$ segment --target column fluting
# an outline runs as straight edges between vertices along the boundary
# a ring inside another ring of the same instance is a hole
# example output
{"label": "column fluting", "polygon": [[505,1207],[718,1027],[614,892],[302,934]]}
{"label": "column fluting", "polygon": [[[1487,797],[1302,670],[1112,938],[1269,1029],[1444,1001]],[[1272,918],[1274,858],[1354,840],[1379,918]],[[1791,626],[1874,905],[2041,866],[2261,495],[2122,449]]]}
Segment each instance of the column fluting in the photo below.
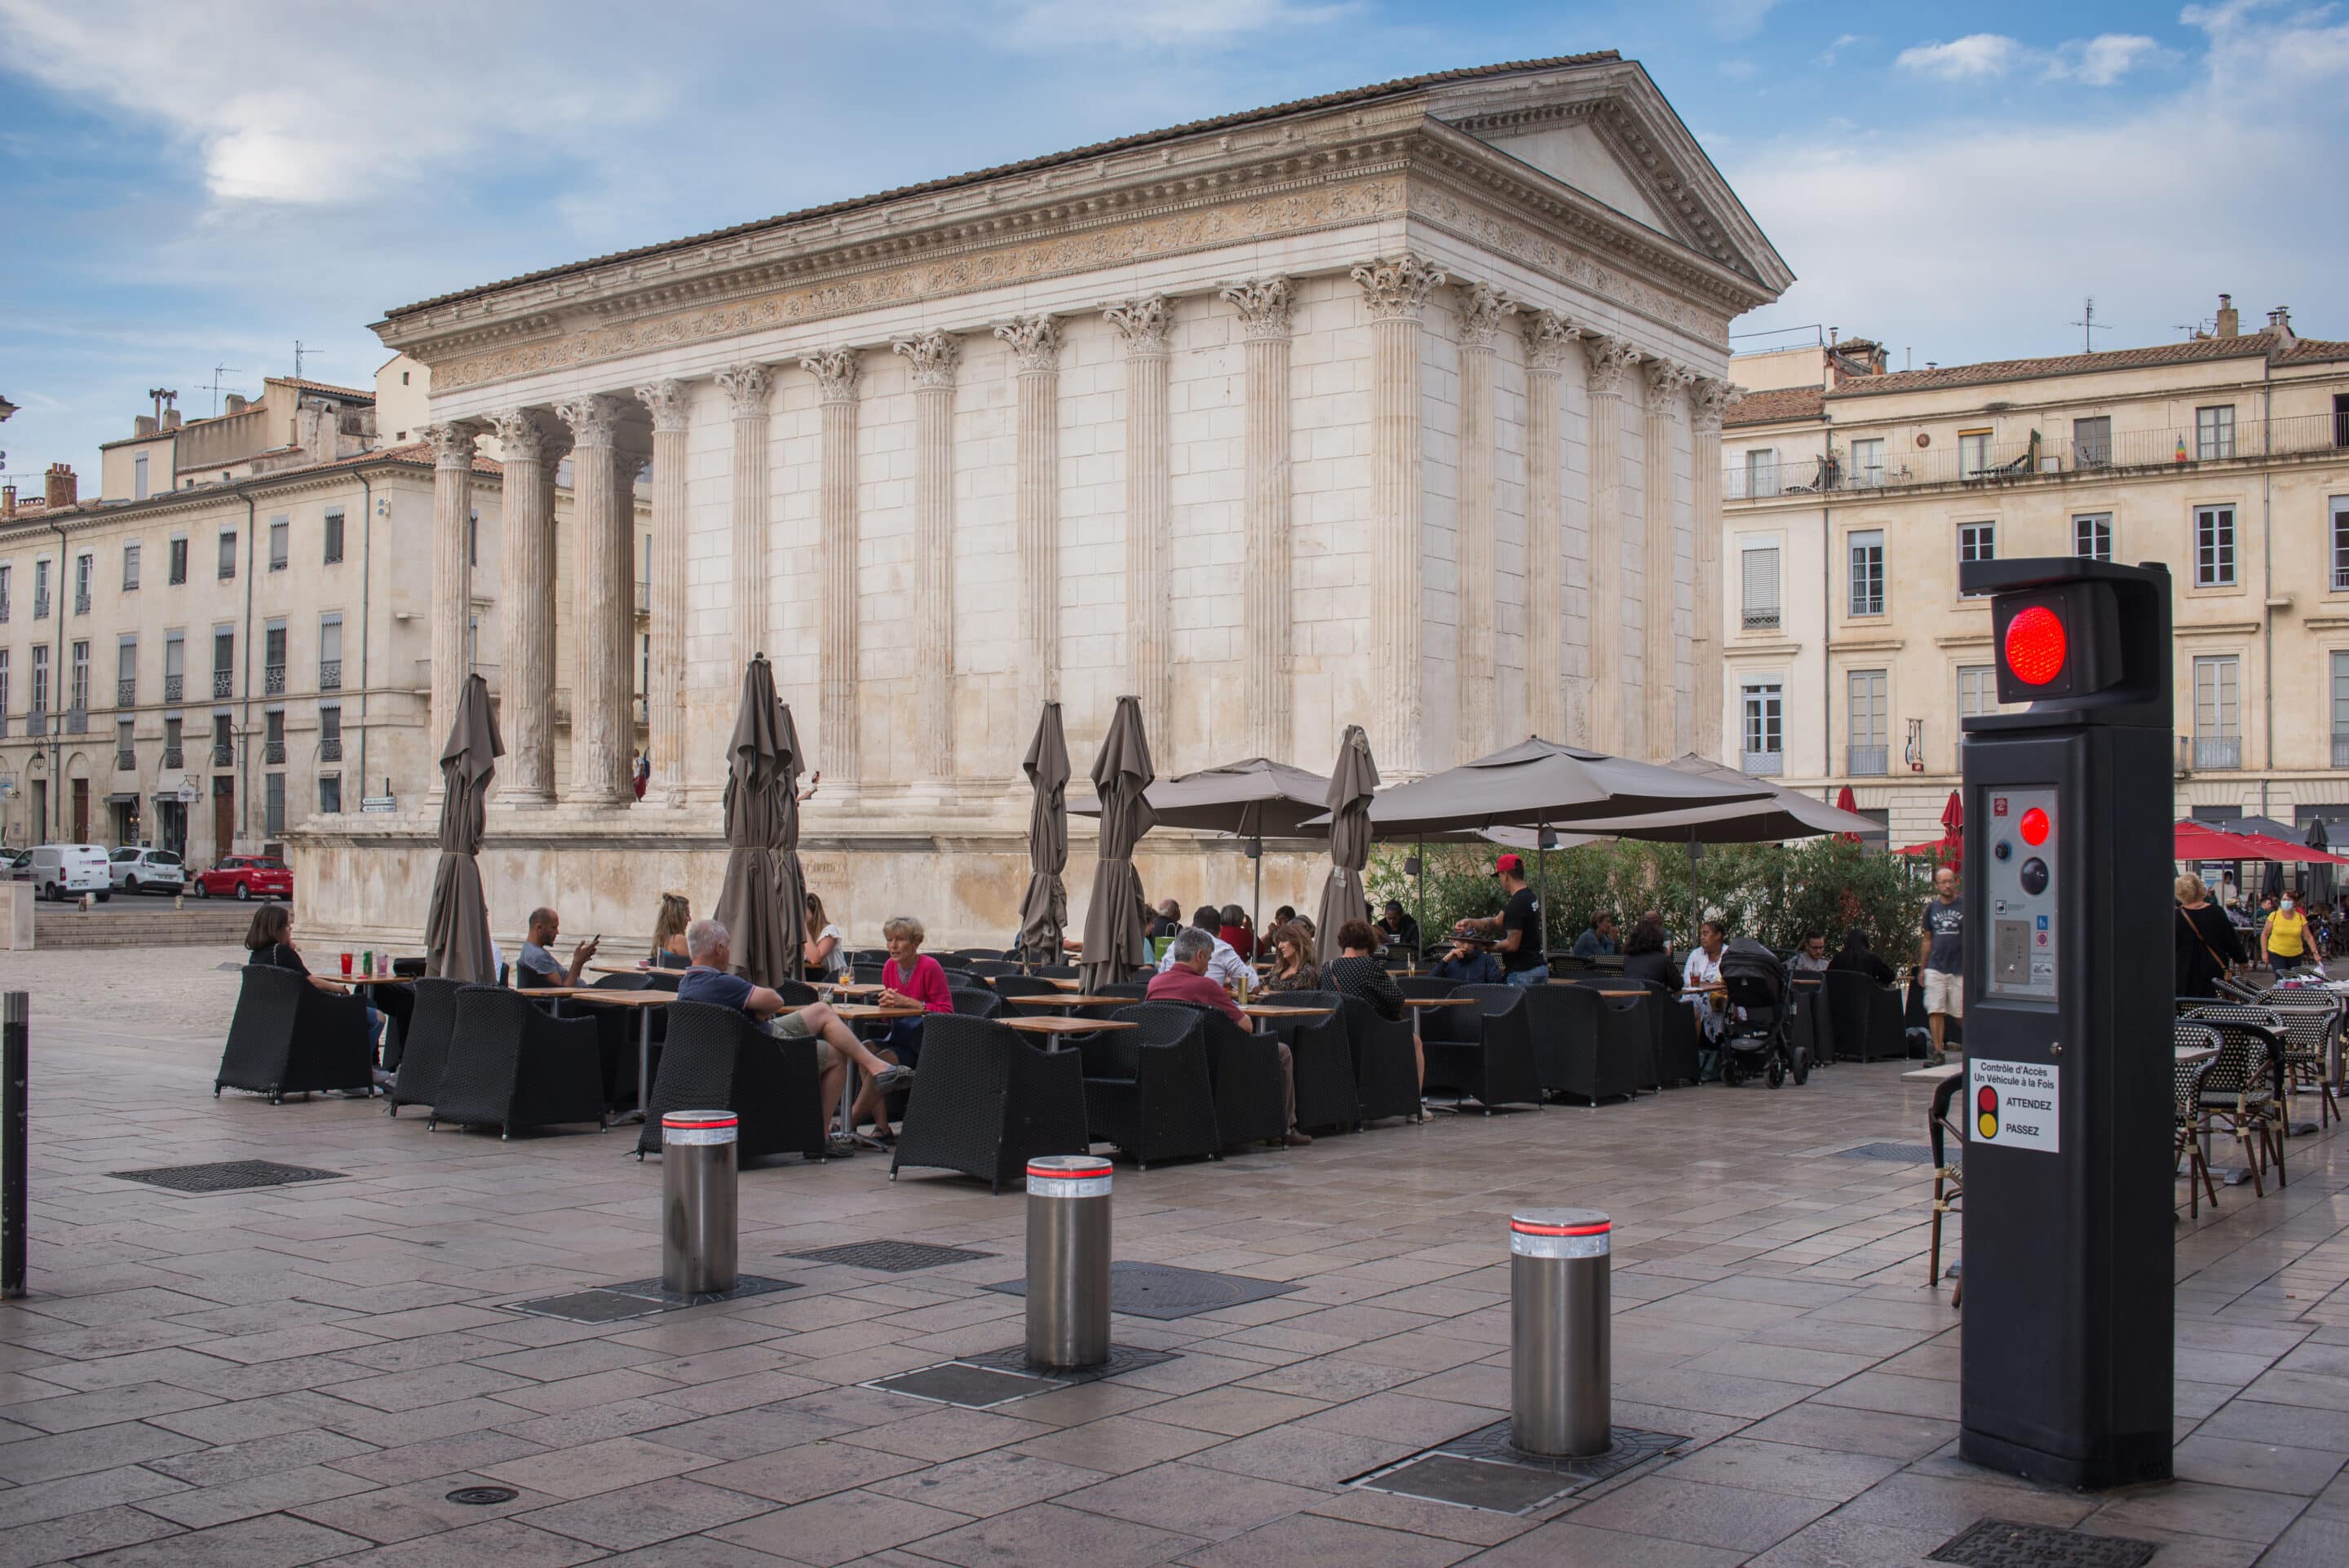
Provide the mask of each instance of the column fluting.
{"label": "column fluting", "polygon": [[554,473],[568,442],[567,434],[535,410],[518,408],[500,413],[492,422],[502,453],[500,715],[506,756],[499,765],[498,795],[511,803],[543,804],[554,798],[552,678],[555,670],[556,565],[554,552]]}
{"label": "column fluting", "polygon": [[668,806],[682,805],[686,776],[686,681],[685,625],[688,438],[692,399],[689,386],[677,379],[665,379],[636,389],[636,395],[651,414],[653,428],[651,547],[649,567],[649,654],[647,689],[649,751],[653,771],[647,799]]}
{"label": "column fluting", "polygon": [[933,330],[893,344],[893,351],[909,358],[915,402],[916,626],[916,761],[923,778],[939,781],[954,778],[954,601],[953,423],[959,337]]}
{"label": "column fluting", "polygon": [[1692,388],[1692,504],[1695,553],[1695,587],[1693,742],[1699,755],[1725,760],[1731,744],[1726,736],[1724,650],[1722,423],[1735,388],[1715,378],[1700,378]]}
{"label": "column fluting", "polygon": [[1642,460],[1644,542],[1642,550],[1644,755],[1651,761],[1668,761],[1681,754],[1678,680],[1680,640],[1676,634],[1679,553],[1677,547],[1677,437],[1681,402],[1695,373],[1668,359],[1648,361]]}
{"label": "column fluting", "polygon": [[1126,593],[1130,681],[1137,696],[1154,755],[1164,767],[1175,749],[1171,729],[1173,668],[1167,555],[1171,512],[1171,455],[1168,393],[1171,304],[1164,296],[1150,296],[1107,308],[1102,315],[1121,333],[1125,346]]}
{"label": "column fluting", "polygon": [[827,772],[846,782],[861,776],[858,699],[859,605],[858,398],[862,363],[855,348],[840,348],[804,357],[801,366],[817,378],[820,406],[818,552],[820,563],[818,618],[820,701],[817,757]]}
{"label": "column fluting", "polygon": [[[431,426],[422,433],[435,452],[433,528],[434,552],[431,705],[429,756],[437,758],[452,726],[464,684],[471,672],[469,651],[472,595],[472,542],[471,502],[472,466],[478,428],[472,421],[455,421]],[[433,770],[434,789],[439,785],[437,760]]]}
{"label": "column fluting", "polygon": [[1588,372],[1589,479],[1588,627],[1589,745],[1609,755],[1623,755],[1627,745],[1619,629],[1625,603],[1621,585],[1624,531],[1621,433],[1621,384],[1624,377],[1641,356],[1625,339],[1595,334],[1583,340]]}
{"label": "column fluting", "polygon": [[1423,770],[1423,434],[1420,357],[1423,311],[1428,293],[1446,281],[1444,273],[1409,254],[1355,266],[1351,271],[1371,325],[1371,608],[1372,746],[1381,769],[1407,775]]}
{"label": "column fluting", "polygon": [[571,745],[564,799],[584,804],[613,804],[629,798],[626,654],[619,612],[630,606],[633,550],[615,550],[613,519],[620,488],[616,427],[621,406],[616,397],[596,393],[564,401],[555,409],[572,431],[574,566],[571,665]]}
{"label": "column fluting", "polygon": [[1459,490],[1456,550],[1458,644],[1455,669],[1457,760],[1464,762],[1489,754],[1495,747],[1497,686],[1495,461],[1494,346],[1506,319],[1519,308],[1504,292],[1479,282],[1461,289]]}
{"label": "column fluting", "polygon": [[1527,377],[1527,603],[1526,676],[1528,730],[1533,734],[1561,742],[1570,738],[1564,663],[1563,573],[1564,531],[1561,401],[1563,364],[1578,333],[1557,312],[1532,312],[1526,323]]}
{"label": "column fluting", "polygon": [[769,604],[768,536],[770,478],[769,451],[771,370],[764,364],[748,363],[718,372],[716,382],[728,397],[732,418],[732,526],[731,619],[733,663],[739,675],[766,645]]}
{"label": "column fluting", "polygon": [[[1018,565],[1021,723],[1060,695],[1059,356],[1062,340],[1057,318],[1039,314],[997,326],[994,335],[1009,344],[1016,368],[1017,407],[1015,526]],[[1017,730],[1003,738],[1016,767],[1022,741]]]}
{"label": "column fluting", "polygon": [[1278,276],[1233,284],[1220,292],[1240,312],[1245,359],[1245,595],[1243,604],[1243,687],[1250,755],[1289,759],[1294,721],[1290,528],[1290,379],[1292,283]]}

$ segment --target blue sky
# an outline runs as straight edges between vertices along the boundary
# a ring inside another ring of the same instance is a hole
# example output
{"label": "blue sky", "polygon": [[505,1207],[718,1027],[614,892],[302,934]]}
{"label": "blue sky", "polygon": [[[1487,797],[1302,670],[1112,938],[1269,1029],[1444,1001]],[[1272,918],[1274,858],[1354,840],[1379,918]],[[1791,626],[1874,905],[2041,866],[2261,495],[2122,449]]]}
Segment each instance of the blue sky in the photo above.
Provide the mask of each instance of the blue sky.
{"label": "blue sky", "polygon": [[2349,8],[2258,0],[2190,5],[1973,4],[1953,26],[1947,8],[1753,0],[1418,4],[1406,0],[864,0],[852,6],[626,0],[355,0],[304,6],[254,0],[0,0],[0,185],[12,199],[0,259],[0,391],[23,408],[0,432],[12,474],[64,460],[90,474],[98,441],[126,434],[150,386],[176,387],[189,414],[210,413],[214,366],[231,390],[289,370],[298,337],[311,376],[364,385],[385,355],[365,326],[388,306],[533,268],[1184,120],[1428,70],[1610,46],[1644,64],[1800,276],[1785,300],[1737,324],[1740,334],[1831,324],[1924,364],[2072,350],[2083,295],[2096,296],[2100,347],[2174,340],[2230,290],[2250,322],[2285,304],[2302,335],[2349,338],[2340,284],[2348,251]]}

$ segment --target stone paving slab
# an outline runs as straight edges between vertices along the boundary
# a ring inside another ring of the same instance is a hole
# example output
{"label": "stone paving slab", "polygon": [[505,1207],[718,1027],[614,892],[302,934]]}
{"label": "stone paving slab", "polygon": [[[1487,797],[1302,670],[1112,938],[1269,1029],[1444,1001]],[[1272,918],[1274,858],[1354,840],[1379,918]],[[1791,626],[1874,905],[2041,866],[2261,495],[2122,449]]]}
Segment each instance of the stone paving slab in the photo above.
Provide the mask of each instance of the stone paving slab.
{"label": "stone paving slab", "polygon": [[[133,971],[85,954],[0,955],[0,985],[36,989],[31,1297],[0,1306],[0,1563],[472,1565],[979,1565],[1531,1564],[1907,1564],[1985,1514],[2158,1541],[2156,1564],[2338,1565],[2349,1539],[2349,1136],[2292,1140],[2288,1190],[2231,1189],[2178,1234],[2178,1482],[2090,1497],[2031,1487],[1956,1458],[1958,1314],[1924,1276],[1929,1171],[1839,1152],[1920,1138],[1929,1093],[1889,1063],[1826,1068],[1805,1088],[1683,1089],[1623,1105],[1452,1118],[1117,1178],[1117,1256],[1291,1286],[1289,1294],[1166,1322],[1120,1316],[1118,1341],[1178,1358],[978,1412],[858,1386],[894,1373],[1017,1343],[1020,1302],[990,1290],[1020,1253],[1025,1201],[930,1172],[887,1181],[885,1159],[762,1162],[741,1178],[741,1267],[795,1283],[794,1291],[599,1326],[528,1316],[512,1303],[647,1276],[657,1266],[658,1171],[623,1133],[482,1136],[346,1099],[212,1099],[210,1084],[235,983],[208,949],[146,954]],[[1605,1208],[1616,1219],[1616,1419],[1688,1437],[1679,1452],[1519,1518],[1348,1488],[1348,1480],[1491,1422],[1508,1408],[1506,1221],[1513,1208],[1565,1202]],[[110,1178],[110,1171],[243,1158],[320,1167],[347,1179],[232,1193],[181,1195]],[[870,1240],[921,1241],[993,1255],[902,1274],[793,1255]],[[511,1486],[512,1501],[473,1508],[449,1492]]]}

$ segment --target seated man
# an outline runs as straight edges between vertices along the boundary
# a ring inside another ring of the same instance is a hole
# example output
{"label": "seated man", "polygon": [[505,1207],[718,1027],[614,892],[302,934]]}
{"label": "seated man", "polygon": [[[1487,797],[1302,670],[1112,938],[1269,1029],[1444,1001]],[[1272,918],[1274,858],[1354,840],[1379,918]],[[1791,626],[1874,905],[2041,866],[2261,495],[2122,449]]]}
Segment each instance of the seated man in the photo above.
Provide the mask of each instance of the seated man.
{"label": "seated man", "polygon": [[1619,954],[1621,951],[1615,923],[1610,914],[1601,912],[1594,916],[1589,925],[1577,938],[1571,949],[1575,956],[1586,960],[1597,956]]}
{"label": "seated man", "polygon": [[1794,974],[1825,974],[1831,962],[1826,949],[1826,940],[1823,933],[1814,931],[1806,933],[1797,950],[1792,958],[1790,967]]}
{"label": "seated man", "polygon": [[[1192,925],[1185,929],[1199,931],[1212,944],[1205,972],[1220,987],[1254,984],[1253,968],[1217,934],[1221,913],[1209,906],[1203,906],[1194,913]],[[1155,967],[1161,975],[1167,974],[1176,962],[1174,944],[1170,944]],[[1178,942],[1182,934],[1174,934]]]}
{"label": "seated man", "polygon": [[[1195,927],[1179,932],[1170,946],[1167,964],[1148,985],[1145,1000],[1182,1003],[1221,1012],[1245,1031],[1253,1032],[1253,1024],[1222,986],[1209,977],[1208,970],[1215,946],[1221,945],[1210,933]],[[1283,1077],[1288,1143],[1298,1145],[1310,1144],[1311,1139],[1297,1128],[1293,1055],[1288,1045],[1280,1041],[1278,1050]]]}
{"label": "seated man", "polygon": [[[678,1001],[706,1003],[735,1010],[765,1023],[769,1033],[784,1039],[814,1037],[817,1047],[820,1099],[828,1109],[839,1104],[847,1062],[854,1061],[867,1075],[864,1099],[881,1098],[913,1080],[913,1068],[883,1061],[853,1033],[829,1005],[819,1003],[792,1011],[774,989],[757,985],[730,971],[730,938],[726,927],[715,919],[696,920],[686,931],[690,965],[678,980]],[[853,1145],[835,1151],[853,1152]]]}
{"label": "seated man", "polygon": [[554,955],[551,948],[559,940],[561,925],[558,911],[543,905],[532,912],[519,961],[521,973],[517,983],[523,987],[579,986],[585,966],[597,953],[601,937],[588,939],[576,944],[567,969]]}
{"label": "seated man", "polygon": [[1455,930],[1452,943],[1445,954],[1429,970],[1430,977],[1461,984],[1499,985],[1506,983],[1504,972],[1498,960],[1473,934]]}
{"label": "seated man", "polygon": [[1868,931],[1856,925],[1847,931],[1845,944],[1828,962],[1826,967],[1831,972],[1855,972],[1866,975],[1881,986],[1894,984],[1897,975],[1891,965],[1871,949]]}
{"label": "seated man", "polygon": [[1418,921],[1407,913],[1400,901],[1390,899],[1385,903],[1377,932],[1382,946],[1398,946],[1416,958],[1422,948],[1422,936]]}

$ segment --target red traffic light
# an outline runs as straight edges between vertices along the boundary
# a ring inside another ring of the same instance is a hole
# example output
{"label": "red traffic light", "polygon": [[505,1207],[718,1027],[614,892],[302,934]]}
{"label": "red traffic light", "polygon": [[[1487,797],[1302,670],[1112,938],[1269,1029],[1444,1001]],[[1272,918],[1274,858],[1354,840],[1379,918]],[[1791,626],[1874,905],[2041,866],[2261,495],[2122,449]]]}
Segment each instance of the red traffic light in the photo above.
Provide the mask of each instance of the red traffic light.
{"label": "red traffic light", "polygon": [[2046,839],[2050,829],[2050,821],[2046,811],[2034,806],[2024,812],[2019,821],[2019,832],[2028,845],[2034,847],[2042,846]]}
{"label": "red traffic light", "polygon": [[2062,619],[2048,606],[2042,604],[2024,607],[2008,623],[2003,644],[2006,665],[2017,679],[2033,686],[2045,686],[2062,672],[2067,654],[2067,634]]}

